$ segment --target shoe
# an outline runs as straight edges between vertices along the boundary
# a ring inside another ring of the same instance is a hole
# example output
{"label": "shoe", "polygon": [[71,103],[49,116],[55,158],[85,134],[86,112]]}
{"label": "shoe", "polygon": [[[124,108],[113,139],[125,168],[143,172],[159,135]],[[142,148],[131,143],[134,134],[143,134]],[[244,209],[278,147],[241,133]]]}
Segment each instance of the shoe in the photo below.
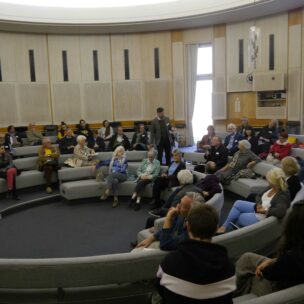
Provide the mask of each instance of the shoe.
{"label": "shoe", "polygon": [[118,198],[116,197],[114,197],[114,200],[112,204],[112,207],[115,208],[118,206]]}
{"label": "shoe", "polygon": [[129,201],[129,207],[132,207],[136,200],[135,198],[131,198]]}
{"label": "shoe", "polygon": [[135,248],[137,245],[138,244],[137,241],[132,241],[131,243],[130,241],[130,246],[133,248]]}
{"label": "shoe", "polygon": [[152,216],[156,218],[160,218],[161,217],[159,213],[160,213],[160,209],[153,209],[155,210],[151,210],[147,212]]}
{"label": "shoe", "polygon": [[46,187],[46,192],[49,194],[51,194],[53,191],[51,187],[49,186]]}
{"label": "shoe", "polygon": [[109,196],[110,192],[109,189],[106,189],[104,193],[100,198],[100,200],[106,200]]}
{"label": "shoe", "polygon": [[135,203],[134,207],[134,211],[139,211],[141,207],[140,204],[141,203]]}

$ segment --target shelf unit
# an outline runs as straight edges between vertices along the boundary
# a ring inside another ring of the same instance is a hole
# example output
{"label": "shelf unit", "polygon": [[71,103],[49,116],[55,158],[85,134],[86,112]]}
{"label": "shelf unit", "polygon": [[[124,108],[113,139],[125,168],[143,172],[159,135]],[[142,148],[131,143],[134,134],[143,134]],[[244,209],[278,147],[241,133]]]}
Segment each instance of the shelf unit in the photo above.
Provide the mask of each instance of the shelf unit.
{"label": "shelf unit", "polygon": [[272,118],[281,119],[286,119],[287,111],[287,105],[286,92],[285,90],[283,91],[267,91],[257,92],[256,105],[256,118],[261,119],[274,119]]}

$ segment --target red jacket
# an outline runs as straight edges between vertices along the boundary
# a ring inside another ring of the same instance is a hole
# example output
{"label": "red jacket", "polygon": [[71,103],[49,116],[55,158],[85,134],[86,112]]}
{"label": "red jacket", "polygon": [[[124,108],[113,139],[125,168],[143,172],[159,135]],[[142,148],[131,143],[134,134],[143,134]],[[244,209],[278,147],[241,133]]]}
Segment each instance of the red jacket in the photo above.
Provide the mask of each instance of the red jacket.
{"label": "red jacket", "polygon": [[290,155],[292,146],[289,142],[286,142],[282,144],[278,139],[271,147],[269,151],[269,153],[278,153],[279,155],[279,157],[274,157],[276,158],[280,160],[281,160],[285,157]]}

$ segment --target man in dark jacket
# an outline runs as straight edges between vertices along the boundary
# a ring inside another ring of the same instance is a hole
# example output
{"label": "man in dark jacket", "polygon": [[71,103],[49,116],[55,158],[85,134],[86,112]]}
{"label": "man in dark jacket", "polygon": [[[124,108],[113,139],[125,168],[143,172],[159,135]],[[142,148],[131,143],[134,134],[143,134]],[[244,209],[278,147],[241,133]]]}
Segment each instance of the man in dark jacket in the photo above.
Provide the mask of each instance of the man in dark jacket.
{"label": "man in dark jacket", "polygon": [[59,149],[61,154],[73,154],[74,149],[77,144],[76,138],[73,136],[72,131],[69,127],[65,132],[65,136],[60,140],[59,145]]}
{"label": "man in dark jacket", "polygon": [[234,266],[228,257],[226,248],[220,245],[211,243],[212,238],[216,231],[218,223],[218,215],[215,209],[208,205],[203,204],[193,207],[188,214],[186,223],[189,239],[185,240],[179,244],[177,250],[172,252],[167,255],[160,265],[157,273],[158,289],[160,294],[164,299],[166,304],[185,304],[204,303],[223,304],[232,303],[232,294],[236,287],[236,282]]}
{"label": "man in dark jacket", "polygon": [[[222,143],[222,139],[218,136],[214,136],[211,141],[211,147],[209,151],[208,149],[204,156],[206,160],[206,162],[214,162],[216,165],[216,171],[220,169],[226,165],[228,161],[228,150]],[[193,169],[196,171],[203,172],[204,174],[205,170],[205,165],[198,165]]]}
{"label": "man in dark jacket", "polygon": [[126,149],[124,150],[130,150],[131,144],[130,146],[130,142],[128,138],[124,133],[123,129],[120,125],[117,129],[117,132],[110,138],[109,145],[109,151],[114,151],[118,146],[122,146]]}
{"label": "man in dark jacket", "polygon": [[239,141],[243,139],[243,136],[239,133],[237,132],[237,128],[235,124],[230,123],[227,127],[227,132],[228,130],[229,135],[227,135],[224,141],[224,144],[228,150],[228,154],[231,156],[234,155],[235,152],[238,151],[238,145]]}

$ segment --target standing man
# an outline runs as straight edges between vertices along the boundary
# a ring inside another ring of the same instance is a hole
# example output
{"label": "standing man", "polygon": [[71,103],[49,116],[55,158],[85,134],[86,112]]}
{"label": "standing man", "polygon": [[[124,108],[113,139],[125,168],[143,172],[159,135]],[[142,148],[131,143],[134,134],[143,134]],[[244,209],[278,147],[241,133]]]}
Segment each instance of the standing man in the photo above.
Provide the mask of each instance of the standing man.
{"label": "standing man", "polygon": [[171,127],[169,118],[165,116],[163,107],[159,107],[158,109],[157,107],[157,116],[156,118],[152,120],[151,124],[150,135],[150,147],[155,145],[157,147],[158,155],[158,159],[160,162],[161,165],[162,163],[162,158],[164,149],[165,151],[166,161],[166,165],[168,166],[170,165],[171,155],[171,135],[170,133]]}

